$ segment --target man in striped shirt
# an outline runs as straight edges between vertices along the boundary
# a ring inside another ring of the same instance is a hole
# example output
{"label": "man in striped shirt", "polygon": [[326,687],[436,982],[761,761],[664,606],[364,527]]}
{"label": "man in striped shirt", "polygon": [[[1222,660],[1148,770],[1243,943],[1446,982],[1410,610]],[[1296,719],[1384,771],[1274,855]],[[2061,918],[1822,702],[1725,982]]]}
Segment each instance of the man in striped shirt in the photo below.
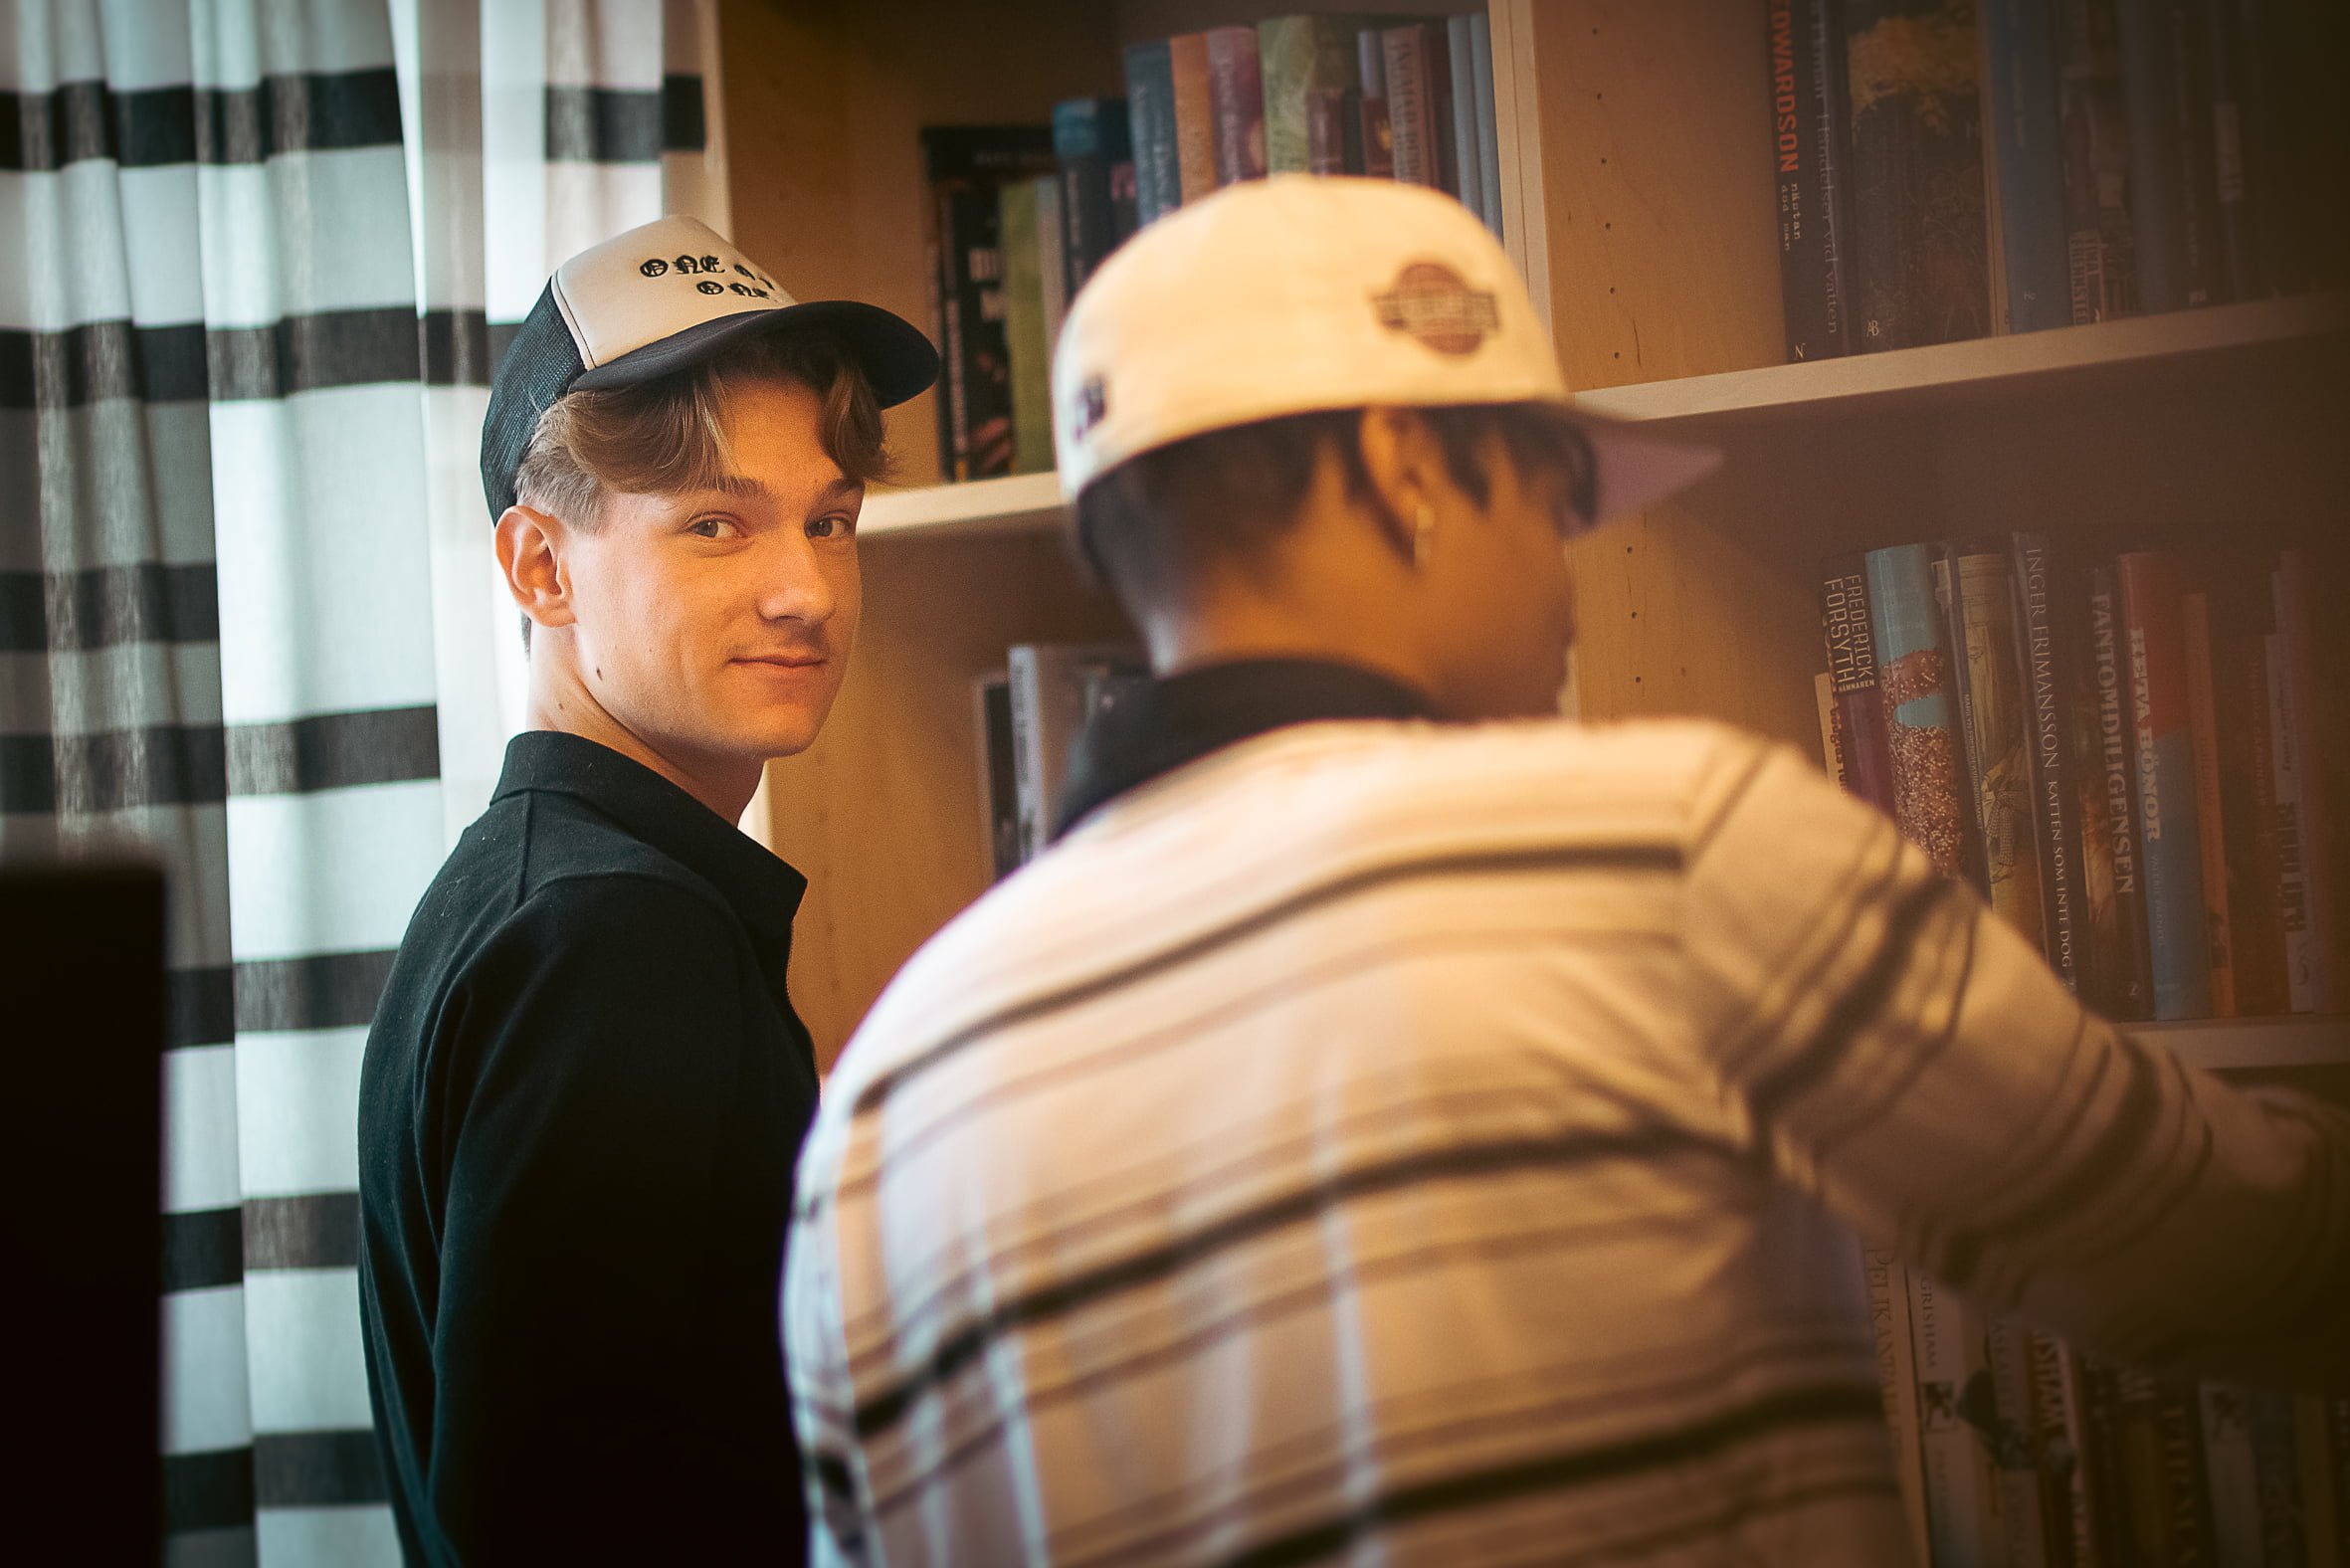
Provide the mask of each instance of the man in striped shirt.
{"label": "man in striped shirt", "polygon": [[953,922],[907,965],[842,1058],[802,1159],[784,1321],[820,1561],[1888,1564],[1909,1557],[1852,1237],[1894,1251],[1993,1311],[2014,1310],[2112,1355],[2286,1380],[2350,1380],[2350,1116],[2305,1101],[2241,1093],[2085,1014],[2021,938],[1787,748],[1701,722],[1586,729],[1550,718],[1572,629],[1560,534],[1635,509],[1694,476],[1689,457],[1571,412],[1549,342],[1502,251],[1457,205],[1394,183],[1274,177],[1222,193],[1159,222],[1110,260],[1073,306],[1055,368],[1060,455],[1082,543],[1147,640],[1159,681],[1098,720],[1079,747],[1059,845]]}

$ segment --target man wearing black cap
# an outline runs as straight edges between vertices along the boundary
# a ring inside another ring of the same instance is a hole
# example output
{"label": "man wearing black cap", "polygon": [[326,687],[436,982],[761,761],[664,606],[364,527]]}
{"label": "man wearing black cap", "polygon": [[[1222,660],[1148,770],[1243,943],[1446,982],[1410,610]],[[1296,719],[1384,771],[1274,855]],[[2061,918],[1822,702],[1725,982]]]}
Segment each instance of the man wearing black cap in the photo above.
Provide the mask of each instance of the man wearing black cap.
{"label": "man wearing black cap", "polygon": [[499,788],[423,898],[396,959],[366,1049],[361,1093],[362,1313],[377,1432],[405,1551],[417,1560],[797,1560],[807,1540],[773,1306],[795,1152],[818,1098],[812,1046],[785,993],[790,925],[805,881],[735,828],[767,761],[814,740],[845,674],[861,607],[854,529],[866,483],[885,469],[879,410],[928,386],[936,353],[913,327],[878,307],[846,301],[796,303],[762,271],[697,222],[670,217],[584,252],[555,273],[498,370],[485,427],[483,469],[499,565],[531,641],[529,729],[511,742]]}

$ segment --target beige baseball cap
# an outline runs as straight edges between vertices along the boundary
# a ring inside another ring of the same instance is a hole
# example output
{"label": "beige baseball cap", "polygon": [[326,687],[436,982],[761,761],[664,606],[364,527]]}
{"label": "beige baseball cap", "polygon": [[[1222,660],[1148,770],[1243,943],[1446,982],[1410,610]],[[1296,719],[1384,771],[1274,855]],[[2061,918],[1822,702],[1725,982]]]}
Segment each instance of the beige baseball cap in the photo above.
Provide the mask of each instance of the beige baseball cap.
{"label": "beige baseball cap", "polygon": [[1530,402],[1553,404],[1590,444],[1594,456],[1593,522],[1637,511],[1701,479],[1721,460],[1713,449],[1635,433],[1632,426],[1575,410],[1551,340],[1506,253],[1479,220],[1449,195],[1393,180],[1284,174],[1236,184],[1156,221],[1111,255],[1072,302],[1055,356],[1052,386],[1063,492],[1073,499],[1097,476],[1142,453],[1209,431],[1304,412],[1361,407]]}

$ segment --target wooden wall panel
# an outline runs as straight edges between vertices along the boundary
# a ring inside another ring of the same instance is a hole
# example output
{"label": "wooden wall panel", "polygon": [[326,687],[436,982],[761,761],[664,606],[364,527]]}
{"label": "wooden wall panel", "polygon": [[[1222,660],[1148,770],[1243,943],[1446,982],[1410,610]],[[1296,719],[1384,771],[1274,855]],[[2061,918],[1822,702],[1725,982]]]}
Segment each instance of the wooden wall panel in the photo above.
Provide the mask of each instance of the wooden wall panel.
{"label": "wooden wall panel", "polygon": [[1751,0],[1534,0],[1533,27],[1553,325],[1570,386],[1584,389],[1775,364],[1785,359],[1771,172],[1764,15]]}

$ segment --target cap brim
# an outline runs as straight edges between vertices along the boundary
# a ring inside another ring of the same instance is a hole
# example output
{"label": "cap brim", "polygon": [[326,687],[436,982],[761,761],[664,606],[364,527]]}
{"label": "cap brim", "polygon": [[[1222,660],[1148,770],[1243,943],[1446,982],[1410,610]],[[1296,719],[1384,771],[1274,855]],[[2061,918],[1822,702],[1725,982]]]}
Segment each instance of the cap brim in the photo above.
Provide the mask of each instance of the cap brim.
{"label": "cap brim", "polygon": [[1640,433],[1635,424],[1583,413],[1568,405],[1559,409],[1563,421],[1575,427],[1590,444],[1596,469],[1593,525],[1642,511],[1693,486],[1711,474],[1724,461],[1722,451],[1700,444]]}
{"label": "cap brim", "polygon": [[780,331],[819,328],[839,338],[864,371],[881,407],[895,406],[920,394],[936,382],[940,363],[937,351],[922,332],[890,311],[858,300],[805,301],[775,309],[746,311],[704,321],[581,373],[571,383],[572,388],[593,389],[636,385],[701,363],[738,341]]}

